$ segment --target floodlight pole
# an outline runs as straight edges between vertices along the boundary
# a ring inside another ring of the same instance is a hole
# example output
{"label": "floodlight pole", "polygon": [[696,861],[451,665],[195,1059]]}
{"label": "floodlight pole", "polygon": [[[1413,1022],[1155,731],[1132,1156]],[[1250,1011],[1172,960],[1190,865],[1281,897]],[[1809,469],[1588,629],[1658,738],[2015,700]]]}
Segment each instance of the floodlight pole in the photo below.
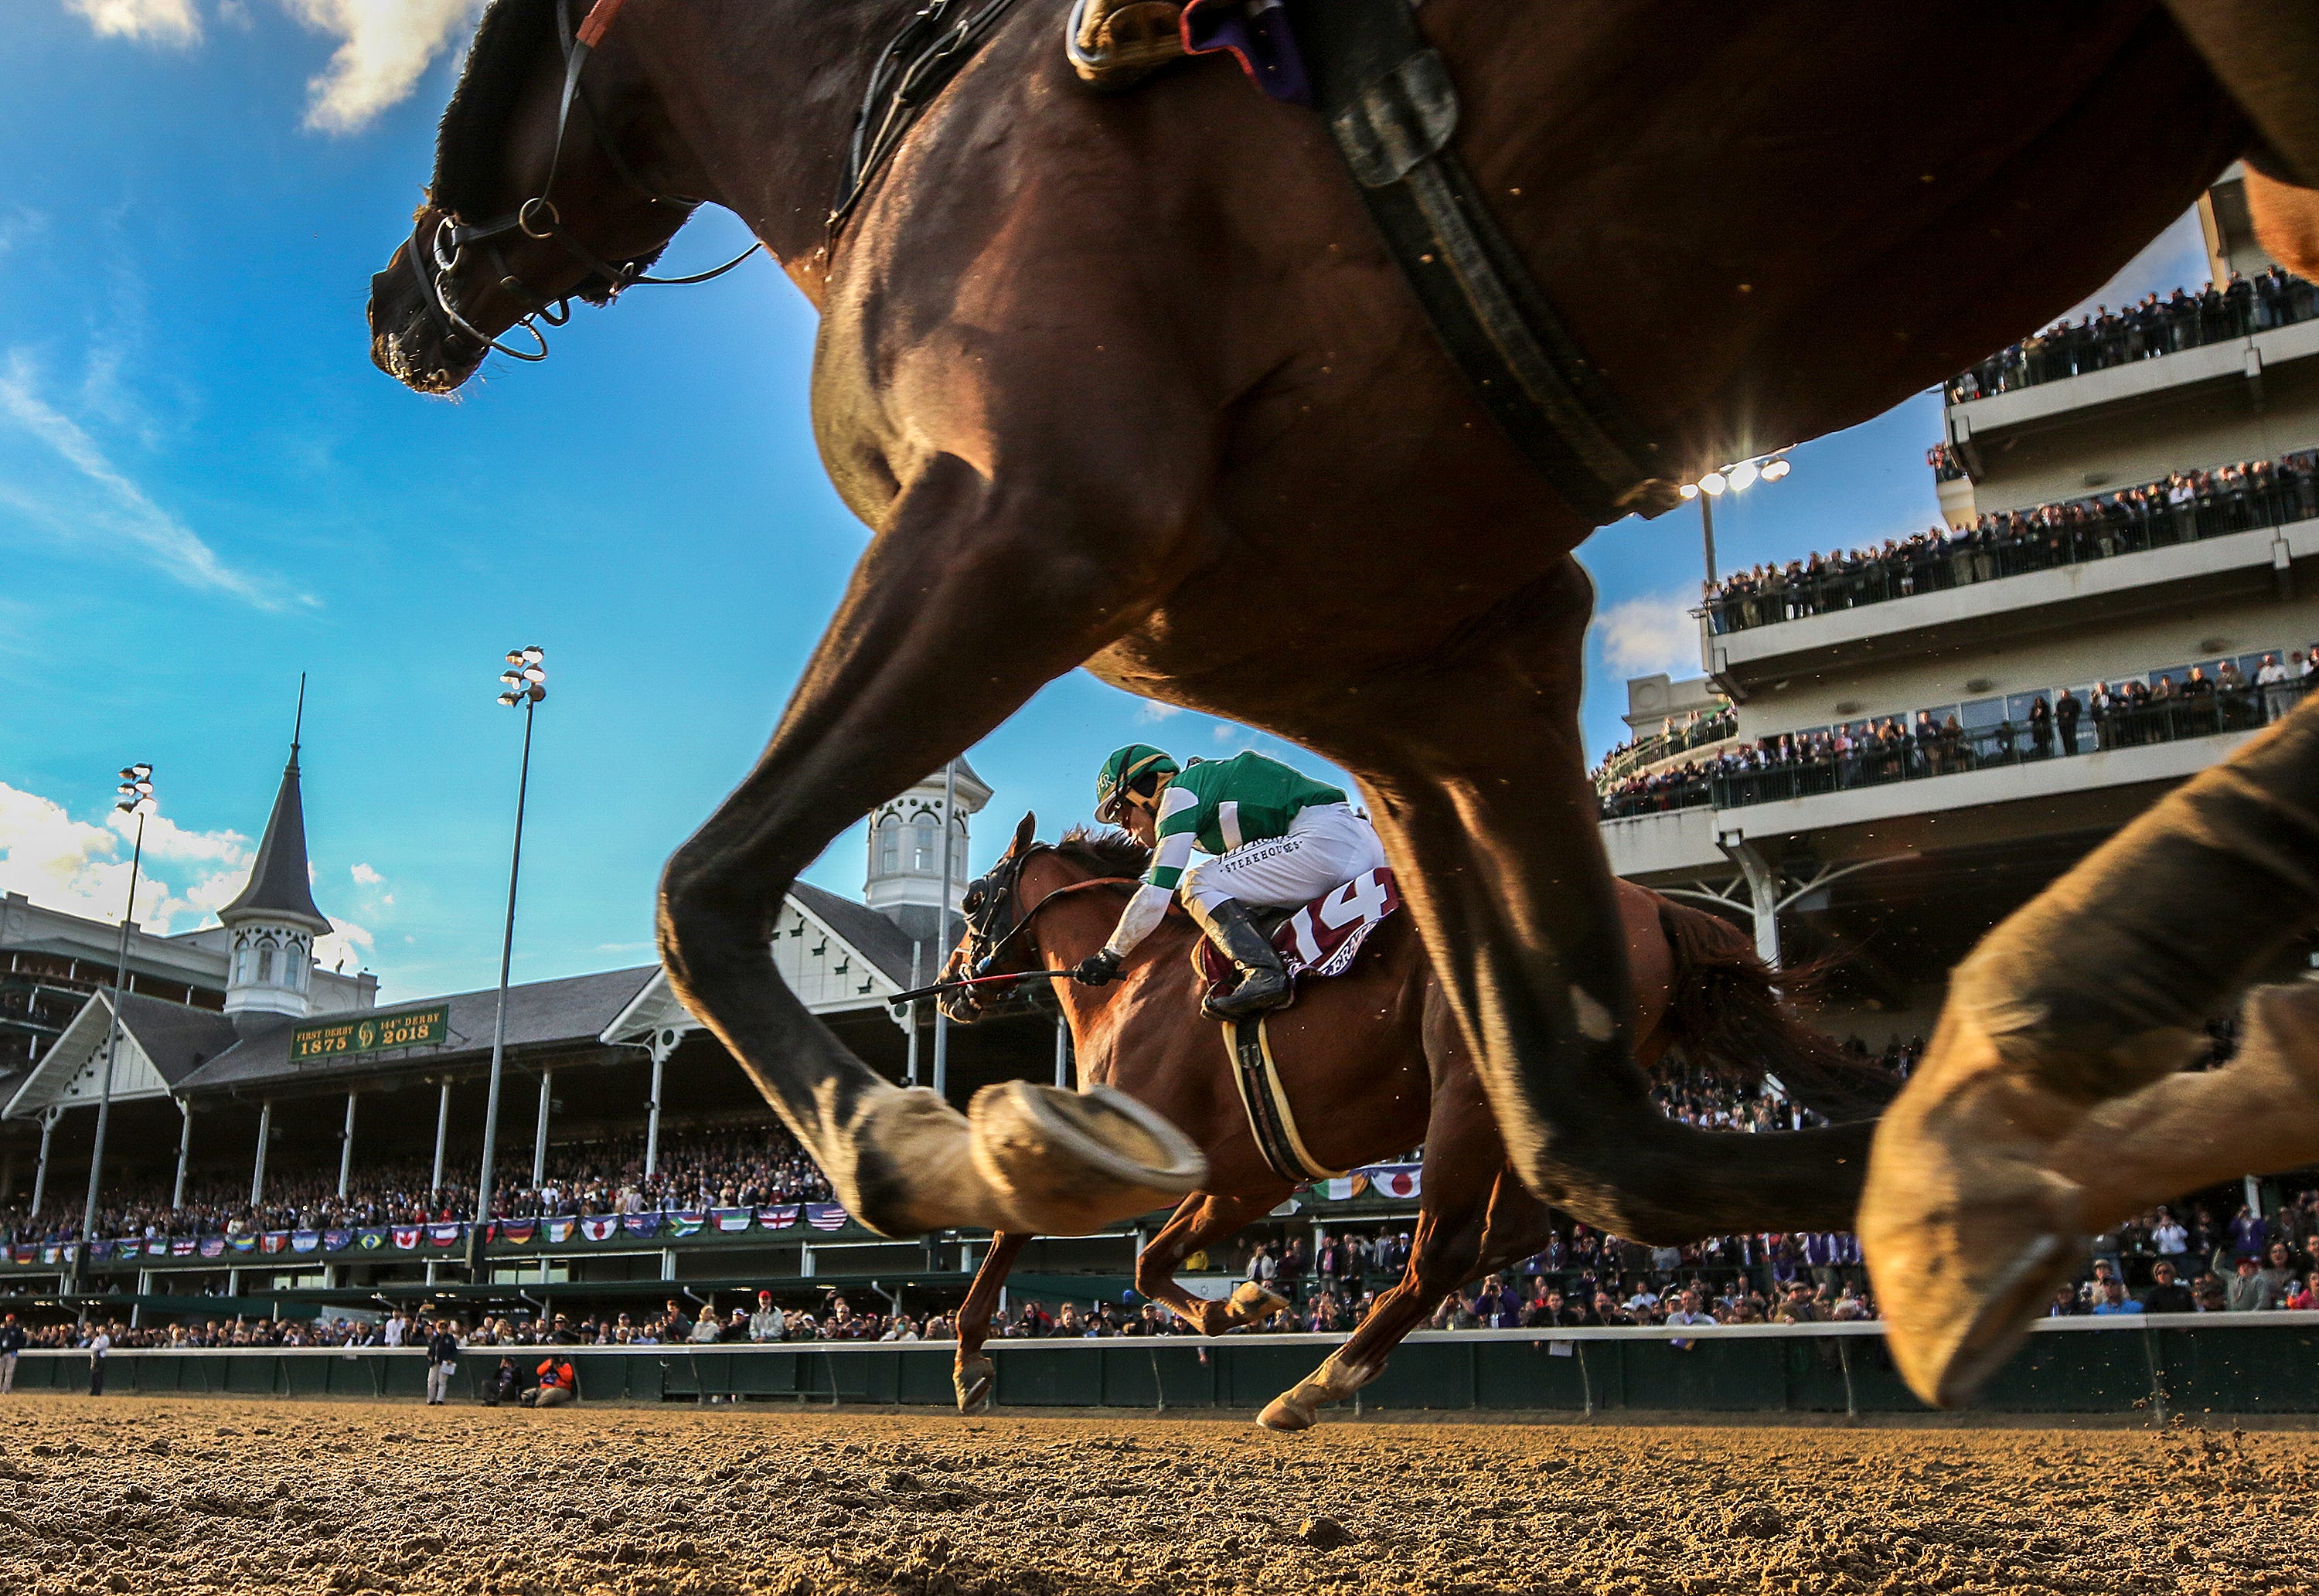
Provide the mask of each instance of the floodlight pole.
{"label": "floodlight pole", "polygon": [[95,1231],[121,1026],[120,1008],[126,978],[126,968],[135,897],[141,866],[141,846],[145,820],[145,804],[140,801],[136,805],[137,826],[129,892],[118,938],[115,978],[109,1005],[110,1018],[85,1208],[76,1273],[85,1272]]}
{"label": "floodlight pole", "polygon": [[[477,1197],[472,1222],[478,1234],[485,1233],[491,1222],[496,1140],[502,1085],[507,999],[511,969],[511,955],[534,719],[537,699],[527,695],[524,701],[525,726],[502,948],[489,1076],[484,1132]],[[480,1245],[473,1252],[479,1276],[485,1267]]]}

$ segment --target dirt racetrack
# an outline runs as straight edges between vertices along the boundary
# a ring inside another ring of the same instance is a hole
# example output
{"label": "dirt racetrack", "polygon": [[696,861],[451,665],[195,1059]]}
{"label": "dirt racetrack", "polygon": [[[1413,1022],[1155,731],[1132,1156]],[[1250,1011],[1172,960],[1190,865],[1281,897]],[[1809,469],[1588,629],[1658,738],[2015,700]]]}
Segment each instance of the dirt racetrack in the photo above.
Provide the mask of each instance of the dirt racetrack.
{"label": "dirt racetrack", "polygon": [[2309,1588],[2317,1438],[2307,1432],[1945,1429],[1332,1424],[1295,1440],[1224,1422],[808,1414],[747,1408],[530,1411],[420,1406],[18,1395],[0,1402],[0,1591],[47,1596],[85,1591],[450,1591],[527,1596],[1014,1592],[2237,1592]]}

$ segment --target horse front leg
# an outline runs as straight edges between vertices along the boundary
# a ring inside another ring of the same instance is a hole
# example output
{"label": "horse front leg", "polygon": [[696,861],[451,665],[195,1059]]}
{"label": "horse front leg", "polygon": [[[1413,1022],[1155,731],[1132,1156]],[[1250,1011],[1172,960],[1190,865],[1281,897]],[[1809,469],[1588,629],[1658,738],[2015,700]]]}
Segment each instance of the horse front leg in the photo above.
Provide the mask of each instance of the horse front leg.
{"label": "horse front leg", "polygon": [[1938,1406],[1963,1401],[2012,1354],[2043,1303],[2073,1268],[2078,1241],[2112,1220],[2224,1175],[2300,1163],[2319,1149],[2312,1002],[2301,988],[2256,994],[2242,1058],[2206,1076],[2177,1077],[2207,1014],[2312,925],[2319,905],[2319,703],[2305,703],[2282,724],[2168,795],[1991,932],[1954,971],[1932,1044],[1878,1131],[1859,1229],[1897,1366],[1919,1396]]}
{"label": "horse front leg", "polygon": [[1000,1232],[994,1235],[956,1319],[958,1348],[955,1357],[953,1381],[959,1411],[969,1416],[983,1412],[990,1404],[994,1385],[994,1369],[990,1359],[983,1354],[999,1296],[1015,1261],[1031,1237],[1027,1232]]}
{"label": "horse front leg", "polygon": [[1197,1194],[1187,1198],[1159,1232],[1154,1235],[1135,1261],[1135,1289],[1142,1295],[1163,1305],[1208,1336],[1219,1336],[1231,1330],[1259,1321],[1289,1304],[1286,1300],[1250,1280],[1222,1301],[1197,1297],[1177,1282],[1174,1272],[1191,1253],[1232,1235],[1279,1204],[1293,1189],[1285,1182],[1274,1190],[1251,1196],[1232,1197]]}
{"label": "horse front leg", "polygon": [[1379,829],[1492,1105],[1513,1168],[1538,1197],[1597,1227],[1639,1240],[1684,1241],[1727,1231],[1849,1229],[1872,1126],[1755,1135],[1704,1132],[1659,1116],[1631,1055],[1625,926],[1602,843],[1578,722],[1581,646],[1593,594],[1584,573],[1570,562],[1472,621],[1427,657],[1399,660],[1364,677],[1353,699],[1361,717],[1306,737],[1363,778]]}
{"label": "horse front leg", "polygon": [[845,825],[980,738],[1039,688],[1108,645],[1178,579],[1188,511],[1144,509],[1098,490],[1080,494],[938,455],[908,484],[863,557],[766,751],[737,789],[669,861],[660,888],[659,946],[675,993],[721,1040],[825,1172],[849,1213],[889,1236],[958,1226],[1076,1235],[1175,1200],[1205,1178],[1205,1159],[1163,1118],[1115,1092],[1071,1093],[1016,1082],[985,1088],[973,1102],[971,1122],[928,1090],[896,1087],[852,1056],[781,982],[769,949],[772,924],[793,879]]}

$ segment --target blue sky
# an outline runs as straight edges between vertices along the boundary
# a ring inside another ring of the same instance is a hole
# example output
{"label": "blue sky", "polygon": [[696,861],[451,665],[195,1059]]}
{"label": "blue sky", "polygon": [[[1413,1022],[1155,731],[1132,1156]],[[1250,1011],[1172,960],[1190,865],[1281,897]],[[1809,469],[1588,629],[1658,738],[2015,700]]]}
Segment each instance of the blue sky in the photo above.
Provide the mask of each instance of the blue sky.
{"label": "blue sky", "polygon": [[[134,759],[156,764],[164,815],[140,916],[183,932],[232,894],[279,774],[300,671],[310,672],[304,782],[318,901],[347,928],[327,956],[378,970],[388,1000],[485,983],[493,976],[519,728],[492,696],[509,645],[542,644],[554,678],[540,717],[517,972],[533,978],[648,960],[652,885],[668,850],[704,817],[759,749],[866,539],[819,470],[804,402],[814,321],[803,299],[762,261],[703,287],[635,292],[609,313],[582,310],[540,368],[495,359],[455,403],[414,397],[369,366],[362,304],[429,175],[433,131],[476,0],[14,0],[0,144],[14,156],[0,220],[0,888],[111,918],[125,888],[126,850],[104,824],[115,768]],[[1922,397],[1862,428],[1800,448],[1792,477],[1718,508],[1726,566],[1911,531],[1937,516],[1923,450],[1938,436],[1937,404]],[[970,756],[998,791],[974,852],[985,862],[1026,807],[1052,830],[1086,816],[1094,768],[1118,742],[1145,736],[1191,753],[1283,745],[1192,715],[1164,716],[1080,674],[1054,684]],[[1590,641],[1587,732],[1597,749],[1617,741],[1627,674],[1695,668],[1696,514],[1602,531],[1585,549],[1606,617]],[[2178,225],[2108,292],[2204,278],[2195,232]],[[720,213],[694,222],[666,264],[691,270],[739,248],[738,224]],[[849,834],[808,877],[835,891],[859,891],[862,844]]]}

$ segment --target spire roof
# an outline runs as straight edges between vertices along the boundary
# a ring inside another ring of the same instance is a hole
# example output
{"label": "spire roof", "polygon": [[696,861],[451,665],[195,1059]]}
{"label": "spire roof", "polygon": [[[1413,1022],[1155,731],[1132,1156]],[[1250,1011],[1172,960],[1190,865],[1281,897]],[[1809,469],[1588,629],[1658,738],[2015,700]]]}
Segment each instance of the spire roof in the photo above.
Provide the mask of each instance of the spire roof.
{"label": "spire roof", "polygon": [[314,902],[311,893],[300,780],[299,744],[294,739],[249,879],[240,894],[219,912],[221,921],[229,925],[246,920],[265,918],[287,921],[324,935],[332,926]]}

